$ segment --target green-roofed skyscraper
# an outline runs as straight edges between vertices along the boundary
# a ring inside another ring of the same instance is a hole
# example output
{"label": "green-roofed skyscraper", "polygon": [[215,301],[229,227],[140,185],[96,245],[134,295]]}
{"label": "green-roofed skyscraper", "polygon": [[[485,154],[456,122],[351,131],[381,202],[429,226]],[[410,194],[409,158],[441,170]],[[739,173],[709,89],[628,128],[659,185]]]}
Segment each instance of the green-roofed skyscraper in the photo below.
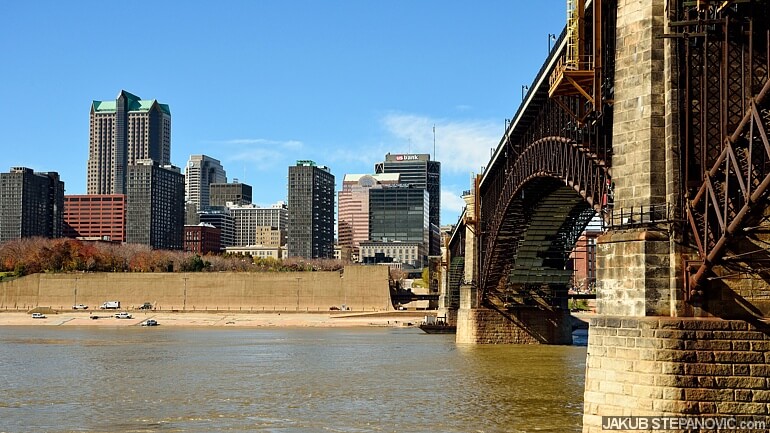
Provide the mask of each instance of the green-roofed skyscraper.
{"label": "green-roofed skyscraper", "polygon": [[127,166],[136,164],[137,160],[151,159],[161,166],[170,165],[170,145],[171,117],[168,105],[160,103],[156,100],[144,100],[124,90],[119,93],[115,101],[93,101],[90,113],[90,133],[87,181],[87,194],[125,194]]}

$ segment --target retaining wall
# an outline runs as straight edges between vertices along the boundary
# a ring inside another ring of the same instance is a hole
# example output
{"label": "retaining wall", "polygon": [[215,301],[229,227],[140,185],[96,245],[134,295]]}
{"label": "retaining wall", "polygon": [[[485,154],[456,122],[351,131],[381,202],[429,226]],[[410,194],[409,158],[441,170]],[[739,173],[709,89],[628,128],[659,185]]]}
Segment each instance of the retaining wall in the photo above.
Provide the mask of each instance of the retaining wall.
{"label": "retaining wall", "polygon": [[354,311],[381,311],[393,309],[390,299],[387,266],[348,266],[341,272],[279,272],[245,273],[227,272],[205,273],[114,273],[36,274],[0,283],[0,310],[26,310],[40,306],[49,306],[55,309],[70,309],[73,305],[82,303],[96,310],[104,301],[119,300],[123,309],[132,309],[150,301],[156,309],[171,310],[314,311],[329,311],[329,307],[345,305]]}

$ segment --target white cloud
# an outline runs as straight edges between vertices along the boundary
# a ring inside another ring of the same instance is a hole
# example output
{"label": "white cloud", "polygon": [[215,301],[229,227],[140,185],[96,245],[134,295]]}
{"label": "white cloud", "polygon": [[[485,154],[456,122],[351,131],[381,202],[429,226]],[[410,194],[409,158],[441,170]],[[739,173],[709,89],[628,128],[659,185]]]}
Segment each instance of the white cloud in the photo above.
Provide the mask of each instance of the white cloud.
{"label": "white cloud", "polygon": [[454,224],[460,216],[465,204],[464,200],[460,196],[461,192],[456,191],[452,191],[442,188],[441,195],[441,207],[442,215],[441,220],[442,224],[451,223],[449,224]]}
{"label": "white cloud", "polygon": [[335,165],[339,163],[346,165],[351,165],[363,167],[369,167],[369,170],[373,170],[375,162],[382,160],[386,152],[381,149],[377,146],[364,145],[358,146],[352,145],[348,147],[335,147],[332,149],[325,149],[324,157],[330,164]]}
{"label": "white cloud", "polygon": [[461,173],[480,172],[482,166],[487,164],[490,158],[490,149],[497,146],[503,133],[503,126],[488,120],[469,120],[457,121],[431,118],[423,116],[407,114],[388,114],[383,120],[383,124],[388,132],[402,141],[401,145],[409,143],[412,153],[428,153],[433,154],[433,127],[435,127],[436,159],[442,163],[442,171]]}
{"label": "white cloud", "polygon": [[285,168],[296,153],[302,149],[304,145],[301,141],[293,140],[282,141],[259,138],[238,138],[209,142],[211,143],[218,144],[229,148],[227,156],[224,160],[228,162],[244,162],[249,163],[251,167],[260,170],[268,170],[277,167]]}

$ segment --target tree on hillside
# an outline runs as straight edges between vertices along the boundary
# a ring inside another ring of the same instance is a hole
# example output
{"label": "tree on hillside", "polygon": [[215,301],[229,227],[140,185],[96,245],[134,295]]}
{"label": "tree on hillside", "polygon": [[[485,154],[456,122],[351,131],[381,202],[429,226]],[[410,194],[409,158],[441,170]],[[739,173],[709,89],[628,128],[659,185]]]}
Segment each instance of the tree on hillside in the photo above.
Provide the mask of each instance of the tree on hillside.
{"label": "tree on hillside", "polygon": [[181,272],[200,272],[210,267],[211,263],[203,260],[198,254],[189,257],[181,263],[180,268]]}
{"label": "tree on hillside", "polygon": [[153,250],[149,246],[138,244],[117,244],[105,242],[87,242],[71,239],[22,238],[0,244],[0,271],[14,272],[18,275],[42,272],[74,272],[78,271],[99,272],[171,272],[176,271],[193,272],[220,271],[253,272],[331,271],[339,271],[345,266],[342,261],[331,259],[317,259],[289,258],[285,259],[255,258],[249,255],[233,254],[197,256],[193,253],[179,251]]}

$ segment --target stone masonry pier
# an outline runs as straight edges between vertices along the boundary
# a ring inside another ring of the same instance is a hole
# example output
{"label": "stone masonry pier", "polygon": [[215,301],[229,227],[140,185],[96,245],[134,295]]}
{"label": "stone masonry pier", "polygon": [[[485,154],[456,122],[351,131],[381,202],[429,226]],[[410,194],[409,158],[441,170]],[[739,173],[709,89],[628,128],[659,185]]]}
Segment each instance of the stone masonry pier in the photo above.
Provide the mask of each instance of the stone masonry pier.
{"label": "stone masonry pier", "polygon": [[456,339],[457,343],[473,344],[572,344],[572,321],[568,310],[559,308],[549,309],[542,307],[533,306],[502,310],[477,305],[476,289],[469,285],[463,285],[460,289],[460,307],[457,311],[457,332]]}
{"label": "stone masonry pier", "polygon": [[461,309],[458,313],[458,322],[466,324],[458,329],[457,341],[463,343],[482,344],[572,344],[572,324],[569,311],[565,310],[544,310],[537,308],[523,308],[507,311],[500,311],[483,307],[471,309]]}
{"label": "stone masonry pier", "polygon": [[739,320],[642,317],[637,318],[606,316],[591,319],[590,326],[584,408],[584,433],[603,432],[601,416],[738,416],[765,422],[770,411],[770,341],[767,325]]}

